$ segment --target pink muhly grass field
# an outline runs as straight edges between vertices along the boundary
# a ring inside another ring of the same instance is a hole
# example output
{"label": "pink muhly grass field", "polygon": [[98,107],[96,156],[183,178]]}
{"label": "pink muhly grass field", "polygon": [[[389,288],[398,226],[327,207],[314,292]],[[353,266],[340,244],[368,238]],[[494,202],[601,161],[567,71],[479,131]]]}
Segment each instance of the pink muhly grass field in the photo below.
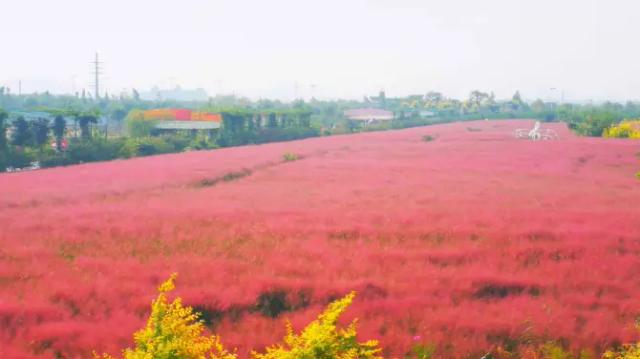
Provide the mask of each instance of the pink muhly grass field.
{"label": "pink muhly grass field", "polygon": [[[54,357],[89,357],[92,350],[117,354],[121,348],[132,344],[132,333],[144,324],[156,286],[172,272],[180,272],[175,293],[204,313],[209,328],[222,336],[224,344],[244,354],[276,342],[285,333],[285,317],[298,329],[315,317],[327,303],[354,289],[359,293],[344,319],[359,318],[361,339],[379,339],[387,357],[401,357],[416,343],[437,343],[440,357],[461,357],[480,354],[508,342],[559,340],[570,348],[589,348],[598,352],[616,343],[637,339],[633,323],[640,310],[640,182],[634,177],[640,166],[638,142],[573,136],[562,124],[544,124],[560,133],[559,141],[533,142],[513,139],[513,129],[532,126],[532,120],[458,123],[394,131],[309,139],[300,141],[159,156],[0,175],[0,358]],[[286,310],[281,313],[259,303],[278,295]],[[299,160],[282,161],[285,153],[297,153]]]}

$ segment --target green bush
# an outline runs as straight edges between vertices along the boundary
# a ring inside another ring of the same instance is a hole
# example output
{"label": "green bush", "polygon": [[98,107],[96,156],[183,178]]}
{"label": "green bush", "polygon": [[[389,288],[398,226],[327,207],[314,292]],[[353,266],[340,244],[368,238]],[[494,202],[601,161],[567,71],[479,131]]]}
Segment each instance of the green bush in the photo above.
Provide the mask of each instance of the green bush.
{"label": "green bush", "polygon": [[176,152],[180,152],[185,150],[189,148],[191,143],[193,139],[189,136],[179,133],[173,133],[171,134],[165,134],[160,137],[165,140],[164,141],[173,147]]}
{"label": "green bush", "polygon": [[119,157],[128,158],[140,156],[146,156],[174,152],[176,148],[161,137],[142,137],[140,138],[129,138],[125,140],[124,144],[120,149],[118,153]]}
{"label": "green bush", "polygon": [[97,139],[83,140],[75,139],[69,143],[69,147],[66,153],[68,159],[73,163],[79,163],[112,160],[118,158],[122,147],[125,141],[124,139],[112,139],[108,140],[95,138]]}
{"label": "green bush", "polygon": [[34,161],[36,161],[36,154],[34,151],[27,148],[21,149],[11,149],[5,152],[1,155],[0,162],[0,169],[5,170],[10,167],[15,169],[19,169],[31,166]]}
{"label": "green bush", "polygon": [[298,160],[300,157],[298,154],[294,153],[286,152],[288,153],[284,153],[282,157],[284,162],[289,162]]}
{"label": "green bush", "polygon": [[52,154],[47,153],[40,156],[39,159],[40,166],[43,168],[55,167],[60,166],[65,166],[70,165],[75,163],[64,154],[60,153],[56,153]]}
{"label": "green bush", "polygon": [[187,148],[193,150],[203,150],[216,148],[220,147],[213,141],[211,141],[205,137],[197,137],[199,138],[192,139],[188,144]]}
{"label": "green bush", "polygon": [[421,359],[431,359],[435,352],[436,348],[437,347],[433,344],[426,343],[428,344],[416,344],[412,347],[411,352],[410,358]]}
{"label": "green bush", "polygon": [[127,130],[130,137],[147,137],[153,135],[156,131],[155,126],[157,125],[157,121],[153,121],[132,119],[128,118],[126,121]]}

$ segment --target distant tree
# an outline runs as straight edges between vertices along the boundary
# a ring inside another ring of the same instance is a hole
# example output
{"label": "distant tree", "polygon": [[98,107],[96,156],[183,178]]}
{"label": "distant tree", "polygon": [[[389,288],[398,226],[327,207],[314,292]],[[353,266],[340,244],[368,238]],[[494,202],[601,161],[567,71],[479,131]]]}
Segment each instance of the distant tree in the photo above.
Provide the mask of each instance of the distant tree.
{"label": "distant tree", "polygon": [[0,109],[0,152],[5,151],[7,147],[7,130],[6,121],[8,117],[8,114],[4,111]]}
{"label": "distant tree", "polygon": [[270,109],[275,107],[273,101],[272,101],[268,99],[259,99],[256,104],[258,109]]}
{"label": "distant tree", "polygon": [[537,112],[541,112],[545,110],[545,106],[544,102],[540,99],[538,99],[532,103],[531,107],[533,111]]}
{"label": "distant tree", "polygon": [[444,99],[442,93],[433,91],[429,91],[425,96],[425,106],[428,108],[438,108],[440,104]]}
{"label": "distant tree", "polygon": [[381,90],[379,93],[378,99],[381,106],[384,107],[386,106],[386,95],[384,90]]}
{"label": "distant tree", "polygon": [[52,130],[56,140],[56,148],[59,152],[60,151],[62,146],[62,140],[63,140],[66,128],[66,121],[63,116],[59,115],[55,117]]}
{"label": "distant tree", "polygon": [[92,114],[82,114],[77,116],[77,121],[80,128],[81,136],[81,138],[86,140],[91,138],[90,125],[92,122],[93,124],[97,123],[97,116],[96,116]]}
{"label": "distant tree", "polygon": [[110,114],[110,118],[118,122],[120,122],[124,120],[127,115],[127,112],[125,108],[121,106],[119,106],[111,109]]}
{"label": "distant tree", "polygon": [[495,100],[495,96],[494,92],[491,92],[485,99],[483,103],[482,102],[482,107],[486,107],[489,111],[494,112],[498,112],[499,108],[496,101]]}
{"label": "distant tree", "polygon": [[524,103],[519,92],[520,91],[516,91],[508,105],[510,109],[516,111],[524,108]]}
{"label": "distant tree", "polygon": [[31,124],[31,127],[33,135],[33,141],[35,146],[41,149],[48,141],[49,134],[50,130],[49,126],[50,122],[47,118],[39,118]]}
{"label": "distant tree", "polygon": [[29,130],[29,124],[24,117],[20,116],[20,117],[13,121],[13,125],[14,129],[12,137],[12,144],[16,146],[24,146],[28,144],[31,138],[31,134]]}
{"label": "distant tree", "polygon": [[276,128],[278,124],[277,122],[277,118],[275,113],[272,112],[268,114],[267,128]]}
{"label": "distant tree", "polygon": [[578,124],[576,131],[580,134],[588,136],[602,136],[604,131],[615,123],[622,119],[615,113],[607,111],[592,111],[592,113],[588,114],[585,120]]}
{"label": "distant tree", "polygon": [[136,101],[140,101],[140,96],[138,92],[134,87],[132,90],[132,95],[134,100]]}
{"label": "distant tree", "polygon": [[470,93],[468,100],[468,102],[471,106],[471,108],[476,110],[480,108],[484,103],[488,101],[490,97],[487,93],[476,90],[475,90]]}
{"label": "distant tree", "polygon": [[302,99],[297,99],[292,103],[292,107],[296,109],[302,109],[306,108],[306,104],[304,100]]}

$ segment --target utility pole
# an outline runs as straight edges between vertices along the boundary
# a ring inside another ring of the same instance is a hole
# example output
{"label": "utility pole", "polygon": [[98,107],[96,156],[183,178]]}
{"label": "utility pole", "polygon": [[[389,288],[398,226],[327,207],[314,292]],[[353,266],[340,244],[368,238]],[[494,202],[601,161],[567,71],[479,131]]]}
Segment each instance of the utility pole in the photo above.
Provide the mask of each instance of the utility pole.
{"label": "utility pole", "polygon": [[102,70],[101,66],[103,63],[99,61],[99,56],[97,52],[96,52],[95,56],[95,60],[91,63],[94,65],[93,73],[94,77],[94,83],[95,89],[94,96],[97,101],[98,101],[100,92],[99,91],[99,85],[100,75],[102,74]]}

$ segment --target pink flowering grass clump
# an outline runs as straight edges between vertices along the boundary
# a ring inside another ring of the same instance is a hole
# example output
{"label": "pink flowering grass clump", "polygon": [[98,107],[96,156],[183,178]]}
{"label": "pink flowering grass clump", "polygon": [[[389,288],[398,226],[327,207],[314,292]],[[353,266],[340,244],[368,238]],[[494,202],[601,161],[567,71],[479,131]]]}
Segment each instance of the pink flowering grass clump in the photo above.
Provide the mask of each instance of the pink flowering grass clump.
{"label": "pink flowering grass clump", "polygon": [[[284,337],[283,317],[290,320],[295,330],[303,328],[325,305],[355,290],[359,297],[345,314],[345,323],[357,317],[362,338],[379,340],[385,357],[401,357],[410,352],[434,350],[437,357],[481,356],[496,346],[512,350],[554,340],[575,351],[582,347],[596,352],[637,338],[633,323],[640,309],[637,256],[640,252],[640,188],[634,175],[637,170],[637,145],[630,141],[575,137],[562,124],[545,124],[560,133],[560,140],[539,142],[513,139],[514,128],[531,126],[531,121],[514,120],[448,124],[421,128],[309,139],[300,141],[149,157],[0,175],[0,357],[91,357],[91,352],[113,352],[131,345],[131,334],[145,323],[156,286],[172,272],[181,272],[179,296],[201,314],[209,331],[221,336],[226,348],[237,348],[239,357],[262,349]],[[297,154],[296,161],[282,160],[289,153]]]}

